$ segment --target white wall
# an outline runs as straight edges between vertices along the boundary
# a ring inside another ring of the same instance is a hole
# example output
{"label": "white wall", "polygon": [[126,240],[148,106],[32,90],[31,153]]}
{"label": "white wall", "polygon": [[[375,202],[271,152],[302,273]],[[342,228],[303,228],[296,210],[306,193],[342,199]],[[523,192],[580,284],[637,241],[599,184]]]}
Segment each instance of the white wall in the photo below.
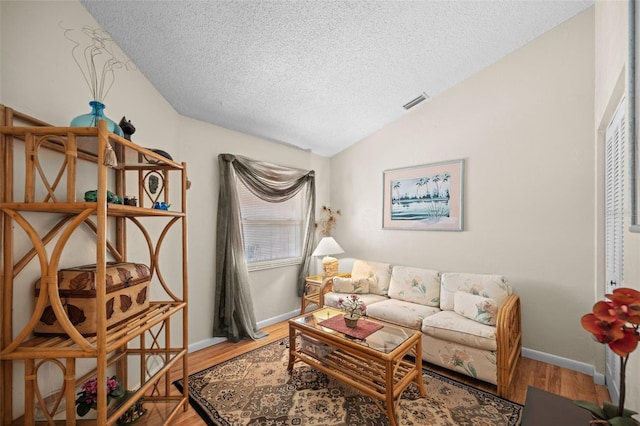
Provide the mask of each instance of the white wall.
{"label": "white wall", "polygon": [[[155,89],[140,71],[118,72],[115,85],[105,101],[105,114],[117,122],[124,114],[137,126],[133,141],[143,146],[160,148],[170,153],[176,161],[185,161],[188,165],[188,175],[194,184],[188,192],[189,308],[189,342],[195,346],[211,343],[214,269],[214,249],[218,186],[217,154],[224,152],[243,155],[259,160],[316,170],[318,206],[328,203],[329,195],[329,160],[310,153],[180,116]],[[0,6],[1,25],[0,30],[0,103],[55,125],[67,125],[74,116],[89,112],[90,93],[71,57],[71,44],[64,37],[59,23],[68,28],[97,27],[97,23],[78,1],[1,1]],[[250,273],[257,322],[266,322],[298,310],[300,301],[295,292],[296,280],[295,267]],[[20,312],[15,329],[29,317],[29,309],[22,309],[32,305],[31,287],[39,272],[35,264],[20,274],[14,306]],[[14,414],[22,412],[22,375],[17,369],[14,375]],[[146,253],[144,246],[134,242],[128,253],[130,260],[137,260]],[[165,243],[160,261],[173,257],[171,247],[180,247],[175,238]],[[180,274],[179,269],[162,272],[169,281]],[[77,262],[88,263],[92,260],[78,258]]]}
{"label": "white wall", "polygon": [[[599,186],[598,191],[599,199],[598,208],[602,215],[604,202],[602,181],[604,183],[604,177],[602,164],[604,160],[604,132],[621,97],[627,95],[627,70],[628,4],[624,1],[600,1],[596,3],[595,13],[596,33],[595,44],[596,48],[595,103],[596,148],[600,157],[598,178]],[[637,260],[640,255],[640,234],[626,231],[624,235],[624,248],[623,257],[624,261],[622,286],[640,289],[640,264]],[[629,357],[626,376],[627,392],[625,407],[640,412],[640,354],[636,352]],[[604,227],[600,225],[599,233],[601,244],[598,254],[602,260],[597,264],[602,265],[604,261],[604,241],[601,236],[604,235]],[[599,364],[604,357],[604,345],[593,343],[598,346],[595,358]],[[603,296],[603,285],[598,284],[595,289],[595,300],[601,300]],[[625,202],[625,225],[629,225],[629,198]],[[604,283],[604,268],[601,268],[599,283]],[[629,177],[629,167],[625,168]]]}
{"label": "white wall", "polygon": [[[594,348],[580,324],[580,317],[590,310],[593,301],[595,248],[593,115],[594,107],[594,12],[592,8],[544,35],[373,135],[332,158],[331,163],[331,204],[344,212],[336,236],[350,256],[399,264],[429,267],[445,271],[490,272],[505,275],[523,301],[523,345],[533,350],[583,362],[592,362]],[[465,159],[464,200],[464,232],[382,230],[382,172],[386,170],[455,159]]]}

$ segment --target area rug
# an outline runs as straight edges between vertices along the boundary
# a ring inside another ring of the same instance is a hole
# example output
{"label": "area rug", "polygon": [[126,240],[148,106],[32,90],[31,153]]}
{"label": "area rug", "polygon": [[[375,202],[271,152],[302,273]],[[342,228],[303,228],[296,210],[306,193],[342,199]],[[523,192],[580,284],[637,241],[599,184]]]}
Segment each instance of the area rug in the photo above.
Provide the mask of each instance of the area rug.
{"label": "area rug", "polygon": [[[188,380],[190,403],[208,425],[217,426],[259,425],[288,426],[375,426],[390,425],[387,417],[371,398],[349,387],[302,363],[296,363],[292,374],[286,370],[288,359],[288,338],[267,345],[189,376]],[[428,397],[421,398],[416,386],[412,384],[404,391],[398,410],[399,424],[410,426],[502,426],[515,426],[520,424],[522,406],[424,369],[423,377]],[[183,379],[173,382],[178,389],[183,390]]]}

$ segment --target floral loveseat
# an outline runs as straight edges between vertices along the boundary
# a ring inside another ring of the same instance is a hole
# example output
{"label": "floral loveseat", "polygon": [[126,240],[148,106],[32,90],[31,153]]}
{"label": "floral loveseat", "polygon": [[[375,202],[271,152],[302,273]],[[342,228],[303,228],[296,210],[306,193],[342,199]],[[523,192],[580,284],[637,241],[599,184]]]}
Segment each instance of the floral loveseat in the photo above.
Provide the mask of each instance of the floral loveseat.
{"label": "floral loveseat", "polygon": [[424,361],[444,367],[496,385],[498,395],[505,397],[521,352],[521,320],[520,301],[502,276],[489,274],[448,273],[422,268],[392,265],[385,263],[355,260],[350,278],[336,277],[325,282],[321,294],[321,305],[337,307],[339,299],[357,293],[367,306],[367,316],[422,332],[422,357]]}

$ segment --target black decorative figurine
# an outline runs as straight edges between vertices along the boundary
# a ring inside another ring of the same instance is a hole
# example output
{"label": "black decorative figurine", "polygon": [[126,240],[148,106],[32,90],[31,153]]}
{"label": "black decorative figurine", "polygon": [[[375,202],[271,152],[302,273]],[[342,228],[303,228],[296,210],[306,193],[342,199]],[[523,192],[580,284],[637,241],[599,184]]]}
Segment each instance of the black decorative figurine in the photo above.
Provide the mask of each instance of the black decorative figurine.
{"label": "black decorative figurine", "polygon": [[127,140],[131,141],[131,135],[136,132],[134,131],[136,130],[134,125],[132,124],[130,120],[126,120],[126,116],[123,116],[119,124],[119,125],[122,130],[124,134],[124,138]]}

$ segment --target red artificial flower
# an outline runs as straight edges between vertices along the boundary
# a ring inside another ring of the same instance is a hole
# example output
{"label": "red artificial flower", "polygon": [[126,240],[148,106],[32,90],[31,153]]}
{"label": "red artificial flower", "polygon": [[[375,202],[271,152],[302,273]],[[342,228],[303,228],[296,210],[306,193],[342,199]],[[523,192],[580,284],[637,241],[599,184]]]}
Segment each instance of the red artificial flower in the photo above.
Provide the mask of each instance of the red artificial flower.
{"label": "red artificial flower", "polygon": [[593,308],[593,313],[584,315],[581,320],[583,328],[593,334],[600,343],[607,344],[618,356],[625,357],[637,348],[640,336],[636,330],[637,326],[640,322],[640,292],[627,288],[615,289],[613,293],[605,296],[611,301],[598,301]]}
{"label": "red artificial flower", "polygon": [[593,307],[593,312],[583,316],[581,322],[584,329],[593,334],[600,343],[607,344],[613,352],[621,357],[620,378],[621,388],[618,405],[614,414],[608,409],[606,401],[604,409],[587,401],[575,401],[578,405],[589,410],[595,418],[608,421],[601,423],[615,424],[607,420],[616,420],[618,424],[631,424],[624,421],[636,412],[624,409],[625,393],[625,372],[629,354],[637,348],[640,341],[640,291],[628,288],[619,288],[606,295],[608,301],[597,302]]}
{"label": "red artificial flower", "polygon": [[613,322],[600,319],[596,314],[591,313],[583,316],[581,321],[583,328],[593,334],[596,339],[601,343],[607,344],[623,338],[624,336],[624,332],[622,328],[623,322],[616,319]]}
{"label": "red artificial flower", "polygon": [[632,352],[637,348],[639,339],[637,334],[634,330],[629,328],[624,328],[624,336],[620,339],[613,342],[609,343],[609,347],[617,354],[622,357],[625,357]]}
{"label": "red artificial flower", "polygon": [[599,320],[611,323],[615,322],[619,320],[616,314],[616,311],[614,306],[608,302],[604,301],[599,301],[594,305],[593,309],[593,313]]}
{"label": "red artificial flower", "polygon": [[606,297],[609,298],[618,318],[623,321],[636,325],[640,325],[640,292],[636,290],[628,288],[621,288],[613,291],[613,294],[607,294]]}

